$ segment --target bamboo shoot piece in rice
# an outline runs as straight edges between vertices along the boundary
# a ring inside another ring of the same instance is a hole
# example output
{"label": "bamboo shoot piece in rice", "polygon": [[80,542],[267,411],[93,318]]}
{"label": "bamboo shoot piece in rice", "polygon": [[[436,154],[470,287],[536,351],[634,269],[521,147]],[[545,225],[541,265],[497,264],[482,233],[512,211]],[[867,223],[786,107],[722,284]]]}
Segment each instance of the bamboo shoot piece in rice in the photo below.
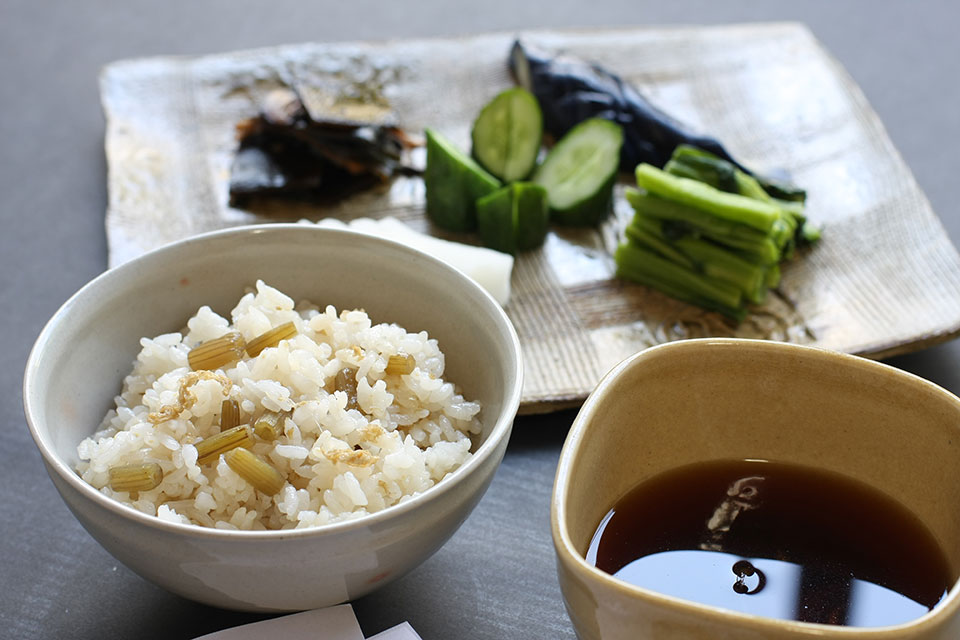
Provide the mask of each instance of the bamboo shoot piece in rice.
{"label": "bamboo shoot piece in rice", "polygon": [[202,343],[191,349],[188,355],[188,363],[193,371],[204,370],[213,370],[221,368],[238,360],[243,357],[246,346],[243,336],[238,332],[230,332],[220,337]]}
{"label": "bamboo shoot piece in rice", "polygon": [[335,375],[334,382],[334,390],[343,392],[347,398],[347,409],[357,409],[359,406],[357,402],[357,389],[356,370],[349,368],[343,368]]}
{"label": "bamboo shoot piece in rice", "polygon": [[109,479],[108,483],[111,489],[120,492],[131,492],[148,491],[158,486],[163,478],[163,471],[158,463],[146,463],[144,464],[131,464],[109,468]]}
{"label": "bamboo shoot piece in rice", "polygon": [[287,322],[271,329],[249,341],[246,346],[246,352],[251,357],[256,357],[266,348],[276,347],[283,340],[289,339],[297,335],[297,330],[294,322]]}
{"label": "bamboo shoot piece in rice", "polygon": [[240,425],[200,441],[195,444],[198,456],[197,463],[202,465],[214,461],[222,454],[238,447],[248,447],[253,444],[252,429],[247,425]]}
{"label": "bamboo shoot piece in rice", "polygon": [[231,450],[224,454],[224,460],[228,466],[256,489],[268,495],[274,495],[280,492],[286,482],[283,475],[263,459],[248,450],[241,448]]}
{"label": "bamboo shoot piece in rice", "polygon": [[259,439],[270,442],[275,440],[282,435],[285,416],[275,412],[266,412],[255,421],[253,427],[254,433]]}
{"label": "bamboo shoot piece in rice", "polygon": [[221,410],[220,425],[221,431],[226,431],[235,427],[240,423],[240,410],[239,403],[233,399],[225,399],[221,404]]}
{"label": "bamboo shoot piece in rice", "polygon": [[412,373],[416,365],[416,361],[412,356],[404,354],[395,354],[389,356],[385,371],[389,375],[406,375]]}

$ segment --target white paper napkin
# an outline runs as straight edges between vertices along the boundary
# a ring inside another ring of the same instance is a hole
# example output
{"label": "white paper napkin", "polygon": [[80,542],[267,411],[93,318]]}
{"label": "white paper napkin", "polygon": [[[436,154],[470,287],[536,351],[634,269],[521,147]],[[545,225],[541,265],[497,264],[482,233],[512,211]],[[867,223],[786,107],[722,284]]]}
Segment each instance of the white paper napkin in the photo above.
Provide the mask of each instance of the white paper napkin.
{"label": "white paper napkin", "polygon": [[[337,606],[298,613],[236,627],[216,632],[199,637],[194,640],[261,640],[269,637],[282,638],[286,640],[365,640],[350,603]],[[401,624],[377,634],[367,640],[422,640],[408,623]]]}
{"label": "white paper napkin", "polygon": [[422,640],[418,634],[413,629],[411,625],[406,621],[396,626],[381,632],[367,639],[368,640]]}

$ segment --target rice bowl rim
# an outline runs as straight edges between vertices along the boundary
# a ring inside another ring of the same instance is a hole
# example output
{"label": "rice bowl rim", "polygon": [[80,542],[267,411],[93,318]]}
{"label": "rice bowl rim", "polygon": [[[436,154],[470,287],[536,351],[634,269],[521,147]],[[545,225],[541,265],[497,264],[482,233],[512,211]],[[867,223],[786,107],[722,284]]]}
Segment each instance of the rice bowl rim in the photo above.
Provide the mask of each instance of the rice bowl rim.
{"label": "rice bowl rim", "polygon": [[[404,514],[438,499],[484,463],[501,441],[508,437],[520,403],[523,379],[523,361],[519,339],[511,321],[492,295],[459,269],[424,252],[394,240],[347,229],[327,228],[297,223],[268,223],[240,226],[203,233],[166,244],[101,273],[81,287],[63,303],[45,324],[32,347],[25,366],[22,397],[25,415],[31,435],[46,464],[83,497],[121,517],[145,526],[172,533],[210,538],[276,539],[309,537],[329,533],[345,533],[352,529],[365,528]],[[158,261],[164,262],[168,254],[188,250],[216,239],[292,232],[342,236],[345,243],[359,240],[385,244],[428,264],[429,269],[451,272],[461,281],[460,285],[470,290],[490,307],[515,356],[515,383],[504,398],[496,424],[466,462],[417,495],[376,512],[337,522],[297,529],[247,530],[228,530],[194,524],[177,523],[164,520],[155,515],[148,515],[105,495],[83,480],[53,449],[39,433],[35,424],[33,403],[30,398],[30,390],[35,387],[39,361],[51,336],[62,323],[66,322],[76,301],[91,295],[91,291],[112,285],[112,281],[147,263]]]}

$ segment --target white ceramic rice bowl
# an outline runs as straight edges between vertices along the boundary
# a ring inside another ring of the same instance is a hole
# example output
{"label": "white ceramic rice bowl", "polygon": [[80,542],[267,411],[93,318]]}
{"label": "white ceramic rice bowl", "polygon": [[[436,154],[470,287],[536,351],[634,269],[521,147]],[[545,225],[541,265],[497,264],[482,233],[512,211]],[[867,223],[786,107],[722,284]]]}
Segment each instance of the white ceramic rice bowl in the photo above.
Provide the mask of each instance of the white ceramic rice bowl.
{"label": "white ceramic rice bowl", "polygon": [[[83,526],[115,557],[142,576],[175,593],[213,606],[252,611],[292,611],[326,606],[358,598],[422,563],[454,533],[483,495],[501,461],[520,400],[522,367],[519,343],[512,325],[492,297],[460,272],[424,254],[389,241],[348,231],[279,224],[244,227],[206,234],[169,245],[101,274],[67,301],[43,329],[28,360],[24,380],[24,406],[29,427],[56,488]],[[343,309],[364,308],[375,322],[394,322],[410,331],[426,330],[446,355],[446,378],[458,384],[466,396],[481,403],[482,434],[470,460],[435,486],[415,498],[357,520],[289,531],[227,531],[161,521],[114,501],[80,479],[75,470],[78,443],[98,427],[139,349],[139,338],[179,330],[201,305],[208,305],[223,316],[259,278],[294,298]]]}

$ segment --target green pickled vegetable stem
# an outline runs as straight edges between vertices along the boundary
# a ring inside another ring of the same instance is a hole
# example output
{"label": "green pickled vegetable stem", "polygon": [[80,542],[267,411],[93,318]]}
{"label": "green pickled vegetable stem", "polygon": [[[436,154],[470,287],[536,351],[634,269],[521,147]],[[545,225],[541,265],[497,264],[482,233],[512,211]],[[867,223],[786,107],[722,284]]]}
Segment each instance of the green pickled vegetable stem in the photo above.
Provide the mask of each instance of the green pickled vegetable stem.
{"label": "green pickled vegetable stem", "polygon": [[675,263],[715,279],[727,282],[739,288],[744,296],[751,302],[758,303],[764,301],[766,292],[765,283],[768,269],[764,266],[750,261],[708,240],[701,239],[692,235],[687,235],[670,240],[663,234],[661,222],[638,212],[626,230],[627,240],[639,246],[652,250]]}
{"label": "green pickled vegetable stem", "polygon": [[735,249],[762,264],[771,265],[777,263],[780,258],[780,250],[770,236],[751,227],[715,217],[705,212],[686,205],[632,189],[627,189],[624,196],[638,213],[660,219],[683,223],[689,226],[690,231]]}
{"label": "green pickled vegetable stem", "polygon": [[781,217],[781,210],[773,203],[756,200],[736,194],[721,191],[707,184],[692,179],[675,176],[646,163],[641,163],[636,170],[636,179],[638,184],[649,192],[708,213],[728,221],[742,224],[767,233]]}
{"label": "green pickled vegetable stem", "polygon": [[750,262],[710,242],[691,237],[678,238],[675,244],[680,250],[694,261],[699,269],[706,276],[727,282],[737,287],[750,302],[759,303],[763,301],[766,293],[765,282],[767,268]]}
{"label": "green pickled vegetable stem", "polygon": [[646,249],[627,242],[618,246],[615,255],[618,276],[659,289],[668,295],[693,304],[721,312],[738,321],[742,320],[745,314],[740,290],[726,282],[716,280],[669,261]]}
{"label": "green pickled vegetable stem", "polygon": [[666,239],[663,234],[661,221],[637,214],[625,230],[627,239],[640,246],[648,248],[658,253],[664,257],[682,266],[693,269],[695,264],[685,255],[670,244]]}

